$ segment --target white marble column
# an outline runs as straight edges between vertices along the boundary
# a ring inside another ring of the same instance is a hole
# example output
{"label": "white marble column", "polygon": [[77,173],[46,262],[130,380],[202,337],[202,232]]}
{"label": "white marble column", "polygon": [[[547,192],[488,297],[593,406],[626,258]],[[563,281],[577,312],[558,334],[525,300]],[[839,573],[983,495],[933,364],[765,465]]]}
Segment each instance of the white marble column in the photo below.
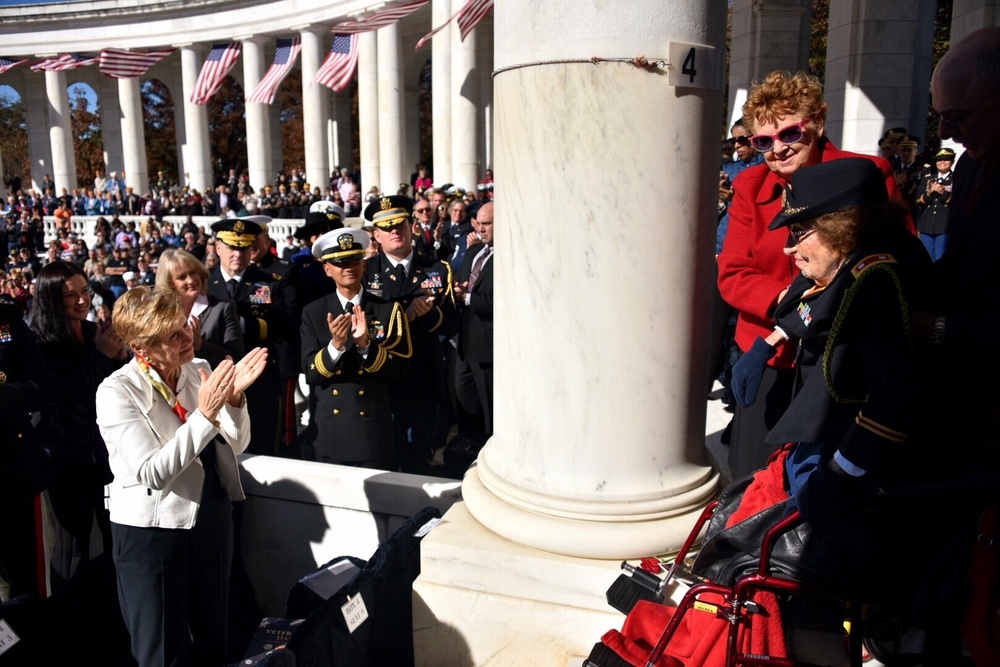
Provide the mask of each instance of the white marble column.
{"label": "white marble column", "polygon": [[[829,108],[826,134],[842,149],[877,155],[879,140],[887,128],[900,125],[919,137],[922,133],[929,96],[929,67],[925,67],[926,80],[914,87],[914,76],[920,62],[928,57],[933,46],[931,38],[922,43],[920,25],[922,2],[900,3],[890,0],[871,0],[865,3],[833,2],[830,7],[827,55],[824,91]],[[922,110],[916,118],[910,115],[921,103],[913,101],[916,94],[922,100]]]}
{"label": "white marble column", "polygon": [[[717,487],[718,475],[709,464],[704,438],[718,170],[717,129],[720,125],[726,12],[724,0],[688,0],[672,3],[667,13],[659,0],[640,0],[623,13],[601,11],[597,5],[563,0],[552,3],[498,3],[494,8],[496,171],[495,245],[494,434],[463,481],[463,499],[421,543],[421,574],[414,586],[415,664],[578,665],[604,632],[621,624],[622,615],[609,612],[603,595],[618,574],[620,559],[666,553],[679,547]],[[707,89],[669,86],[665,74],[631,65],[630,59],[667,60],[671,41],[716,46],[714,63],[703,50],[696,62]],[[595,185],[594,168],[616,176]],[[624,60],[592,64],[592,57]]]}
{"label": "white marble column", "polygon": [[46,173],[52,174],[52,154],[48,124],[49,109],[46,100],[45,78],[43,74],[25,71],[23,67],[8,74],[23,75],[23,100],[25,109],[37,109],[37,113],[25,114],[31,173],[21,175],[23,188],[39,190]]}
{"label": "white marble column", "polygon": [[146,191],[149,182],[139,77],[117,79],[118,99],[121,115],[120,131],[122,140],[123,156],[123,169],[127,187],[132,187],[134,192],[140,195]]}
{"label": "white marble column", "polygon": [[[451,40],[452,26],[450,24],[432,37],[432,59],[431,64],[432,98],[433,152],[432,178],[435,185],[452,182],[451,108],[452,104],[451,77]],[[448,20],[452,13],[450,0],[432,0],[432,27],[436,27]]]}
{"label": "white marble column", "polygon": [[[380,168],[379,183],[385,194],[395,194],[399,184],[408,181],[408,173],[404,172],[404,145],[405,129],[403,111],[403,90],[401,66],[401,51],[399,23],[394,23],[376,31],[377,49],[379,136],[379,164]],[[366,193],[371,184],[365,187]]]}
{"label": "white marble column", "polygon": [[1000,26],[1000,0],[954,0],[952,10],[952,18],[950,34],[950,42],[954,44],[980,28]]}
{"label": "white marble column", "polygon": [[[120,172],[124,170],[124,140],[122,134],[122,112],[117,79],[98,74],[92,87],[98,95],[102,133],[104,168],[102,172],[110,179],[110,171]],[[88,174],[83,174],[84,181],[90,181],[94,175]],[[97,70],[92,70],[87,74],[97,74]]]}
{"label": "white marble column", "polygon": [[377,40],[375,32],[369,31],[358,35],[358,66],[357,70],[359,133],[362,195],[373,185],[381,185],[379,103],[378,95]]}
{"label": "white marble column", "polygon": [[809,0],[778,0],[763,2],[756,0],[732,0],[732,24],[730,57],[728,126],[742,117],[742,105],[753,82],[761,80],[770,72],[776,70],[792,71],[808,70],[811,13]]}
{"label": "white marble column", "polygon": [[323,38],[329,29],[317,27],[301,31],[302,47],[303,122],[306,178],[311,183],[325,183],[329,178],[330,167],[328,162],[327,141],[327,128],[330,88],[319,84],[312,85],[312,80],[327,56]]}
{"label": "white marble column", "polygon": [[75,156],[68,95],[66,71],[45,71],[45,87],[48,104],[48,125],[53,164],[53,171],[52,175],[55,186],[55,194],[59,194],[62,188],[72,189],[77,186],[77,176],[75,164]]}
{"label": "white marble column", "polygon": [[460,32],[456,27],[452,30],[451,73],[451,117],[452,175],[451,182],[467,190],[474,190],[480,176],[479,172],[477,136],[478,125],[477,121],[480,96],[480,84],[476,64],[476,30],[469,34],[463,42],[460,38]]}
{"label": "white marble column", "polygon": [[186,144],[182,146],[184,167],[185,172],[179,174],[179,182],[184,184],[186,172],[189,176],[190,186],[202,192],[210,191],[213,181],[207,111],[207,106],[191,103],[191,96],[194,90],[207,49],[203,44],[181,46],[184,112]]}
{"label": "white marble column", "polygon": [[[279,104],[271,104],[268,111],[270,123],[270,143],[271,153],[270,170],[267,175],[267,180],[259,184],[255,183],[251,180],[251,186],[258,190],[268,183],[273,182],[279,172],[283,170],[283,140],[281,120],[281,108]],[[300,168],[304,168],[304,165],[299,165]]]}
{"label": "white marble column", "polygon": [[[265,182],[271,171],[271,158],[270,105],[248,102],[245,109],[247,148],[247,160],[250,183]],[[265,38],[252,37],[242,40],[243,70],[243,87],[247,97],[254,90],[266,72],[269,63],[265,59],[264,48]]]}

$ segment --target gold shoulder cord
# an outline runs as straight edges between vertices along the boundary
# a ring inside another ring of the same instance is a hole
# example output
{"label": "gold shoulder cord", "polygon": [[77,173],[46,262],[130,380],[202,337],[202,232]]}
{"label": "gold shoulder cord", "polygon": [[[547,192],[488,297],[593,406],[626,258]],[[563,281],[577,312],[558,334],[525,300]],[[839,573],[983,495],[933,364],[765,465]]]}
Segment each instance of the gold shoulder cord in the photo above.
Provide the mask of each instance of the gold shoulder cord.
{"label": "gold shoulder cord", "polygon": [[823,355],[823,368],[824,378],[828,388],[835,401],[839,403],[862,403],[868,400],[869,394],[860,399],[852,399],[840,396],[834,388],[832,374],[832,352],[838,341],[851,304],[865,277],[873,274],[875,270],[887,271],[895,285],[897,296],[897,302],[905,336],[908,347],[912,351],[912,336],[907,303],[904,297],[901,283],[897,274],[888,263],[877,263],[871,265],[857,276],[855,283],[845,292],[843,301],[834,320]]}

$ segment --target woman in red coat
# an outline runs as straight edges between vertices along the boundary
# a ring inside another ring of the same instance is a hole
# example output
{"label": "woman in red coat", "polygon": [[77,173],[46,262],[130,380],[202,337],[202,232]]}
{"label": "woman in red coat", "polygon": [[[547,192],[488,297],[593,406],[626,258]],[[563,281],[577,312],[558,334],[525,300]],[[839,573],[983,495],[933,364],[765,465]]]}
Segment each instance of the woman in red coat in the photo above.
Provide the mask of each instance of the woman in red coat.
{"label": "woman in red coat", "polygon": [[[720,291],[724,300],[739,312],[735,340],[742,353],[750,352],[755,339],[767,337],[773,327],[773,314],[780,293],[791,284],[797,273],[794,263],[783,251],[788,234],[766,229],[782,207],[782,193],[791,175],[801,167],[846,157],[864,157],[872,160],[883,172],[890,197],[899,199],[891,165],[884,159],[839,150],[824,136],[827,108],[819,80],[803,72],[791,73],[775,71],[751,89],[743,108],[744,124],[752,134],[751,142],[764,157],[765,163],[744,170],[733,183],[734,197],[729,210],[729,228],[718,261]],[[791,345],[778,345],[761,381],[756,403],[746,409],[736,406],[730,443],[729,465],[733,479],[739,479],[765,466],[774,446],[764,444],[765,436],[785,411],[791,399],[795,350]]]}

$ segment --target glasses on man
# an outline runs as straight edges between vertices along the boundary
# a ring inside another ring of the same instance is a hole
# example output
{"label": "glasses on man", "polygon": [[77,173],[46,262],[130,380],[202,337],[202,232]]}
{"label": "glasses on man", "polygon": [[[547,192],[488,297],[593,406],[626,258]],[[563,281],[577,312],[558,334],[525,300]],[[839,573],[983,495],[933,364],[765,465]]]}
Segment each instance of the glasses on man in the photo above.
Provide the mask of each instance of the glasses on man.
{"label": "glasses on man", "polygon": [[802,141],[805,134],[805,128],[811,121],[811,119],[805,119],[797,123],[786,126],[773,135],[758,134],[750,137],[750,141],[754,148],[760,152],[767,152],[773,150],[774,141],[778,140],[785,145],[791,145]]}
{"label": "glasses on man", "polygon": [[815,227],[806,227],[796,223],[789,226],[789,235],[785,245],[785,247],[789,248],[797,246],[803,239],[807,237],[815,231]]}
{"label": "glasses on man", "polygon": [[733,139],[737,145],[746,146],[751,145],[751,141],[749,137],[745,136],[740,136]]}
{"label": "glasses on man", "polygon": [[431,209],[430,207],[417,207],[413,209],[414,214],[415,213],[428,213],[432,210]]}

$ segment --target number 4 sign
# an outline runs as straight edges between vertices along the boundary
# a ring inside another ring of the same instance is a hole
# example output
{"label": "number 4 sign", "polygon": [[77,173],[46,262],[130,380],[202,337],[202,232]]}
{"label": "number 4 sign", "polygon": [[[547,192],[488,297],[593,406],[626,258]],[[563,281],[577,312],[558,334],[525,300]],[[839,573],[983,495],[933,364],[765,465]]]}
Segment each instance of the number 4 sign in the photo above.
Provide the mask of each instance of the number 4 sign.
{"label": "number 4 sign", "polygon": [[673,41],[668,43],[668,86],[720,89],[717,79],[715,56],[716,48],[704,45]]}

